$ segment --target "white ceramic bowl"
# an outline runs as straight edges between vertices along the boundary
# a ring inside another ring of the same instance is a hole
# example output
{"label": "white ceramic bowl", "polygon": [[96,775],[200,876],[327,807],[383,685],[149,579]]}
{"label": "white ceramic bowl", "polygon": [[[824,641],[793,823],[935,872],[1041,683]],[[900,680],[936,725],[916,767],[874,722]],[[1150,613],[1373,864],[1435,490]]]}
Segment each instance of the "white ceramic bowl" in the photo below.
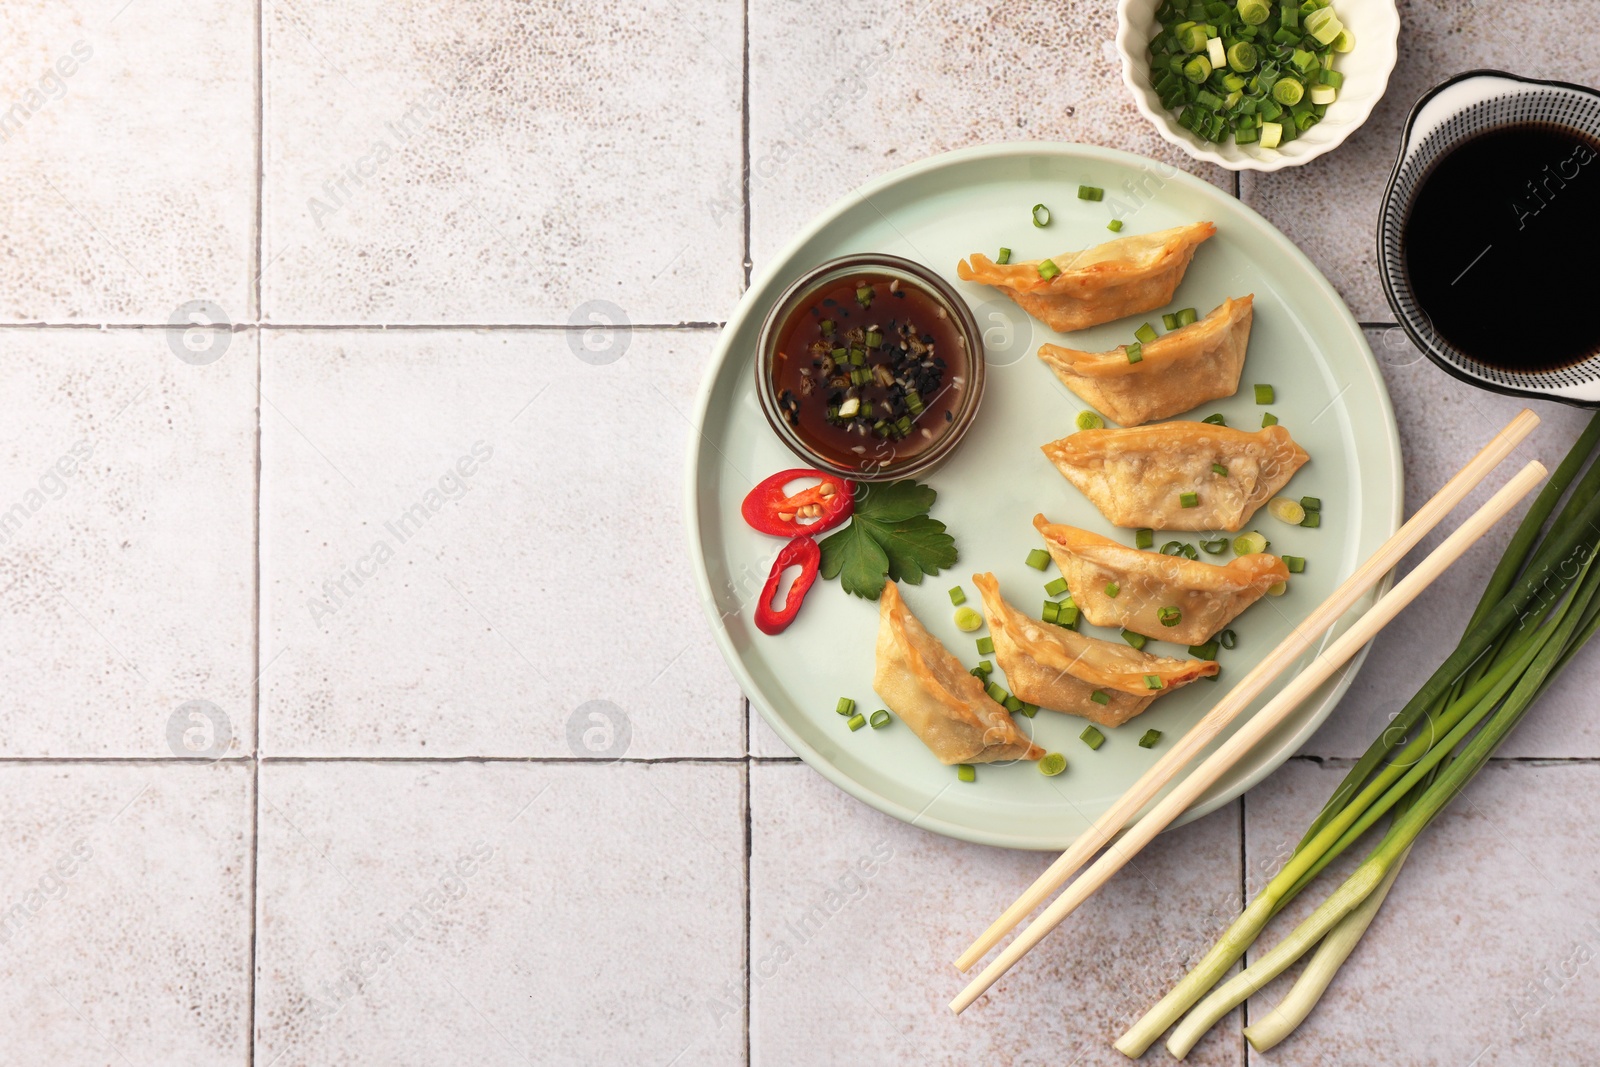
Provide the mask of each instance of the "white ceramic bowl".
{"label": "white ceramic bowl", "polygon": [[1384,92],[1397,58],[1397,41],[1400,21],[1394,0],[1332,0],[1335,12],[1357,40],[1353,51],[1337,56],[1335,69],[1344,75],[1344,84],[1323,120],[1281,149],[1263,149],[1259,144],[1211,143],[1176,124],[1177,113],[1163,108],[1151,82],[1148,44],[1158,31],[1155,15],[1161,0],[1119,0],[1117,46],[1121,57],[1123,78],[1138,108],[1166,140],[1180,147],[1192,157],[1233,170],[1272,171],[1305,163],[1337,147],[1365,121]]}

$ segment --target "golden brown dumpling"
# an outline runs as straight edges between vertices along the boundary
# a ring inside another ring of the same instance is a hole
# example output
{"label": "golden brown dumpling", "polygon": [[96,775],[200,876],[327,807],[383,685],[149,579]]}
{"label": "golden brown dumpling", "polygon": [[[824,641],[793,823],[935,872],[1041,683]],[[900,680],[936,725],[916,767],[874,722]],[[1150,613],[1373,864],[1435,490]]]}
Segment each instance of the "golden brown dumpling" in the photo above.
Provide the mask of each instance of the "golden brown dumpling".
{"label": "golden brown dumpling", "polygon": [[1169,303],[1193,256],[1197,246],[1215,233],[1215,226],[1208,221],[1143,235],[1130,235],[1081,251],[1065,252],[1050,258],[1060,272],[1048,279],[1039,274],[1040,259],[1001,265],[976,252],[957,264],[959,278],[999,287],[1029,314],[1058,332],[1069,332],[1158,308]]}
{"label": "golden brown dumpling", "polygon": [[880,627],[877,640],[874,690],[945,765],[1021,759],[1037,760],[1044,755],[1017,727],[1010,713],[988,696],[984,684],[971,674],[938,640],[928,633],[906,606],[895,582],[888,582],[880,597]]}
{"label": "golden brown dumpling", "polygon": [[[1201,422],[1173,422],[1119,429],[1083,430],[1041,447],[1048,458],[1115,526],[1178,530],[1240,530],[1258,508],[1278,492],[1310,457],[1279,424],[1252,433]],[[1194,494],[1194,506],[1185,506],[1185,494]],[[1214,465],[1227,467],[1226,475],[1216,472]]]}
{"label": "golden brown dumpling", "polygon": [[1087,353],[1052,344],[1043,345],[1037,354],[1074,393],[1116,423],[1131,426],[1185,412],[1206,401],[1232,395],[1237,391],[1252,322],[1253,294],[1237,299],[1230,298],[1202,319],[1141,345],[1141,360],[1129,363],[1126,344],[1104,353]]}
{"label": "golden brown dumpling", "polygon": [[[1049,523],[1042,514],[1033,521],[1066,581],[1074,602],[1088,621],[1096,626],[1121,627],[1153,638],[1191,646],[1203,644],[1279,582],[1288,581],[1289,571],[1281,559],[1268,553],[1255,553],[1218,565],[1133,548],[1070,525]],[[1178,618],[1169,625],[1160,615],[1162,608],[1178,608]],[[1111,582],[1118,588],[1114,597],[1107,590]]]}
{"label": "golden brown dumpling", "polygon": [[[998,663],[1014,696],[1044,708],[1084,717],[1102,726],[1117,727],[1145,710],[1155,698],[1196,679],[1218,673],[1218,665],[1213,661],[1181,660],[1153,655],[1120,643],[1109,642],[1038,620],[1019,612],[1002,598],[994,575],[986,573],[972,577],[982,597]],[[1107,698],[1103,704],[1093,698],[1096,692]]]}

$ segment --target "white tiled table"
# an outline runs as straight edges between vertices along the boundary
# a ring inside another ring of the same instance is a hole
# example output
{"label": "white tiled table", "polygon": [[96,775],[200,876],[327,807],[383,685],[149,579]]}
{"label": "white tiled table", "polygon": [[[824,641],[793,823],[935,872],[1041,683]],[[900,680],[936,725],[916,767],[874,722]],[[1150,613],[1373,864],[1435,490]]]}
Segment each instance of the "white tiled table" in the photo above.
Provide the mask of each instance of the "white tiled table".
{"label": "white tiled table", "polygon": [[[0,24],[0,513],[10,517],[0,549],[0,1002],[0,1063],[58,1065],[1116,1063],[1108,1041],[1230,917],[1453,630],[1506,534],[1500,530],[1384,636],[1337,714],[1301,755],[1248,797],[1165,839],[967,1016],[943,1008],[958,983],[943,962],[1038,870],[1040,857],[957,844],[896,823],[850,800],[798,762],[746,708],[701,622],[682,548],[680,486],[692,396],[722,321],[748,278],[805,219],[865,179],[940,150],[1004,139],[1086,140],[1187,162],[1152,134],[1125,100],[1110,56],[1110,2],[800,4],[770,0],[581,5],[305,0],[71,0],[8,5]],[[1253,1063],[1577,1064],[1600,1046],[1595,964],[1569,965],[1579,946],[1600,954],[1595,831],[1600,751],[1587,655],[1416,852],[1375,929],[1301,1035]],[[1568,2],[1518,7],[1405,3],[1400,69],[1370,123],[1330,158],[1265,179],[1199,169],[1300,240],[1366,322],[1399,413],[1412,506],[1517,406],[1447,380],[1404,344],[1375,285],[1371,246],[1379,186],[1410,100],[1449,72],[1496,63],[1536,76],[1600,82],[1600,41]],[[1194,1053],[1199,1064],[1244,1063],[1240,1010]],[[1584,416],[1548,405],[1530,453],[1555,457]],[[208,301],[215,328],[163,328],[190,301]]]}

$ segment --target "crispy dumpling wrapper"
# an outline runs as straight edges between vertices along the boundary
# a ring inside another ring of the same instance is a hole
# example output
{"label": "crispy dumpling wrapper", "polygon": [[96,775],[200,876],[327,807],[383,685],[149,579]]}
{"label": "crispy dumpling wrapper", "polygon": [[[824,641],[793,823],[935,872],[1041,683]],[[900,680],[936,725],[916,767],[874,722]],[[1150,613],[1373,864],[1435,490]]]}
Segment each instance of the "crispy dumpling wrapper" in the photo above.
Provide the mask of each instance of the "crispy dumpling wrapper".
{"label": "crispy dumpling wrapper", "polygon": [[[1007,684],[1018,699],[1049,709],[1086,718],[1101,726],[1116,727],[1144,711],[1155,698],[1197,679],[1218,673],[1218,664],[1212,661],[1182,660],[1158,656],[1121,644],[1088,636],[1026,616],[1003,599],[994,575],[986,573],[972,576],[981,594],[999,668],[1005,672]],[[1109,699],[1104,705],[1091,698],[1097,690]],[[1151,678],[1156,679],[1160,688],[1151,689]]]}
{"label": "crispy dumpling wrapper", "polygon": [[873,687],[889,709],[901,718],[944,765],[1021,759],[1038,760],[1046,753],[1019,730],[1009,711],[989,697],[984,684],[975,677],[915,618],[902,599],[895,582],[888,582],[880,597],[880,620]]}
{"label": "crispy dumpling wrapper", "polygon": [[1025,312],[1059,332],[1070,332],[1157,308],[1169,303],[1199,244],[1216,233],[1212,222],[1202,222],[1148,234],[1122,237],[1082,251],[1069,251],[1050,257],[1061,273],[1046,280],[1038,274],[1039,259],[1002,265],[977,252],[957,264],[960,279],[995,286],[1008,294]]}
{"label": "crispy dumpling wrapper", "polygon": [[[1172,422],[1120,429],[1083,430],[1041,447],[1047,457],[1115,526],[1189,531],[1240,530],[1263,504],[1275,495],[1310,458],[1280,424],[1249,432],[1201,422]],[[1181,496],[1193,492],[1198,505],[1184,508]],[[1214,472],[1213,463],[1227,467],[1226,476]]]}
{"label": "crispy dumpling wrapper", "polygon": [[1117,424],[1132,426],[1188,411],[1206,401],[1233,395],[1237,391],[1252,322],[1253,295],[1227,300],[1202,319],[1143,344],[1140,362],[1128,363],[1126,344],[1104,353],[1089,353],[1051,344],[1042,345],[1037,354],[1075,394]]}
{"label": "crispy dumpling wrapper", "polygon": [[[1256,552],[1219,565],[1136,549],[1070,525],[1049,523],[1042,514],[1033,521],[1067,583],[1071,596],[1084,616],[1092,625],[1123,628],[1157,639],[1191,646],[1205,643],[1276,584],[1290,579],[1288,568],[1276,555]],[[1179,608],[1178,624],[1167,627],[1158,614],[1165,607]],[[1107,594],[1107,583],[1117,583],[1117,596]]]}

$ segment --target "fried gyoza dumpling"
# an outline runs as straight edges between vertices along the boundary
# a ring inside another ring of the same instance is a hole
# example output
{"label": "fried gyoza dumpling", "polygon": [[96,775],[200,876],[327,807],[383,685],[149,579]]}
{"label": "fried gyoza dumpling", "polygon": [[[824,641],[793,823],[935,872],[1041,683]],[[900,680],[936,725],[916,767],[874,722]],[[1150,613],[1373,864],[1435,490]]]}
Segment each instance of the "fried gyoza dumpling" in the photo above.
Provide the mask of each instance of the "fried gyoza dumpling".
{"label": "fried gyoza dumpling", "polygon": [[1153,655],[1120,643],[1109,642],[1038,620],[1019,612],[1002,598],[995,576],[985,573],[972,577],[982,596],[998,663],[1014,696],[1042,707],[1083,717],[1103,726],[1116,727],[1144,711],[1155,698],[1196,679],[1218,673],[1218,665],[1213,661],[1181,660]]}
{"label": "fried gyoza dumpling", "polygon": [[1215,233],[1215,226],[1208,221],[1143,235],[1130,235],[1081,251],[1064,252],[1047,260],[1060,272],[1046,278],[1040,274],[1042,259],[1001,265],[976,252],[957,265],[959,278],[999,287],[1029,314],[1060,333],[1077,330],[1167,305],[1186,271],[1197,246]]}
{"label": "fried gyoza dumpling", "polygon": [[1042,345],[1037,354],[1074,393],[1116,423],[1131,426],[1185,412],[1206,401],[1232,395],[1237,391],[1252,321],[1253,294],[1237,299],[1230,298],[1203,318],[1142,345],[1140,361],[1129,363],[1126,344],[1104,353],[1083,352],[1051,344]]}
{"label": "fried gyoza dumpling", "polygon": [[880,597],[880,627],[877,640],[874,690],[944,764],[979,763],[1019,759],[1037,760],[1045,754],[1018,729],[1010,713],[988,696],[984,683],[975,678],[938,640],[928,633],[906,606],[894,582],[888,582]]}
{"label": "fried gyoza dumpling", "polygon": [[1040,514],[1033,521],[1066,581],[1074,602],[1088,621],[1097,626],[1120,627],[1157,639],[1193,646],[1203,644],[1279,582],[1287,581],[1290,573],[1282,560],[1266,552],[1241,556],[1222,566],[1133,548],[1070,525],[1050,523]]}
{"label": "fried gyoza dumpling", "polygon": [[1252,433],[1201,422],[1172,422],[1120,429],[1083,430],[1041,447],[1048,458],[1115,526],[1178,530],[1239,530],[1262,505],[1278,492],[1310,457],[1279,424]]}

